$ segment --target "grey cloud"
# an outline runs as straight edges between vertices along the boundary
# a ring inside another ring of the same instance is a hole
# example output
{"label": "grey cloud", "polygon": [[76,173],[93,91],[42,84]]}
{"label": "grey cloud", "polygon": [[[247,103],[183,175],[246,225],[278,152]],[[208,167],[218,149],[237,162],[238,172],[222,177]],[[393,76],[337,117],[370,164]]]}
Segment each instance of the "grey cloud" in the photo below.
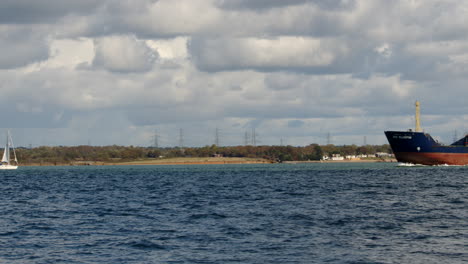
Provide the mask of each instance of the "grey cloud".
{"label": "grey cloud", "polygon": [[218,0],[217,5],[222,8],[231,9],[267,9],[271,8],[288,6],[295,5],[303,4],[309,2],[309,0],[291,0],[287,1],[281,0]]}
{"label": "grey cloud", "polygon": [[10,128],[55,128],[65,126],[71,116],[71,112],[65,107],[61,106],[55,101],[58,91],[52,91],[42,88],[50,84],[47,78],[41,80],[42,75],[31,76],[27,76],[19,74],[16,76],[6,73],[1,72],[0,77],[3,81],[0,87],[2,94],[0,98],[0,111],[6,116],[15,118],[5,118],[0,126]]}
{"label": "grey cloud", "polygon": [[[434,52],[419,54],[408,50],[407,44],[390,43],[388,49],[378,50],[386,43],[370,39],[365,40],[356,40],[345,37],[333,38],[320,38],[317,45],[314,41],[302,43],[303,39],[299,38],[289,38],[289,45],[281,46],[281,40],[256,38],[207,38],[197,37],[190,40],[189,49],[193,62],[200,70],[210,72],[252,70],[266,72],[275,72],[282,71],[321,75],[326,74],[352,74],[355,78],[367,79],[376,74],[380,74],[388,76],[400,75],[402,79],[422,81],[437,80],[446,76],[460,77],[466,73],[462,70],[467,66],[464,59],[460,56],[460,62],[452,61],[452,53],[444,53],[438,54]],[[288,89],[287,80],[282,79],[267,83],[272,89]],[[455,51],[462,55],[466,52],[466,50]]]}
{"label": "grey cloud", "polygon": [[[261,118],[254,118],[254,119],[247,122],[244,126],[244,128],[257,128],[262,125],[262,123],[266,120],[263,117]],[[258,131],[254,132],[257,134],[258,133]],[[257,135],[255,135],[257,136],[259,135]]]}
{"label": "grey cloud", "polygon": [[71,13],[86,13],[100,5],[104,1],[96,0],[18,0],[2,0],[0,10],[0,23],[11,24],[42,23],[51,23],[62,17]]}
{"label": "grey cloud", "polygon": [[[465,112],[464,96],[466,89],[468,63],[464,1],[361,1],[309,1],[303,0],[281,1],[252,1],[240,0],[222,1],[164,0],[156,1],[137,0],[133,1],[9,0],[2,2],[0,12],[1,31],[0,46],[2,50],[0,69],[3,110],[22,121],[40,127],[62,126],[77,116],[81,116],[80,126],[87,126],[87,117],[104,110],[110,119],[114,114],[123,118],[119,124],[141,130],[146,126],[159,125],[183,126],[188,123],[214,124],[214,120],[231,119],[238,127],[254,125],[260,130],[271,120],[270,128],[281,127],[286,134],[295,129],[317,134],[321,126],[331,130],[346,126],[345,134],[359,134],[365,126],[380,136],[383,129],[397,126],[410,127],[414,100],[421,99],[424,114],[439,115],[436,119],[424,122],[433,129],[443,130],[442,119],[447,116],[447,127],[463,127],[465,120],[452,117]],[[96,42],[96,55],[91,66],[86,66],[89,60],[78,67],[61,60],[60,69],[49,58],[49,45],[57,36],[74,38],[89,37]],[[158,59],[158,54],[147,46],[144,39],[173,37],[182,35],[190,40],[188,57]],[[24,70],[16,68],[40,61],[44,62]],[[20,23],[28,29],[2,30],[15,27]],[[11,98],[16,103],[9,103],[3,98]],[[303,122],[302,128],[293,127]],[[20,121],[10,126],[20,126]],[[94,126],[103,131],[107,128]],[[247,120],[261,120],[256,123]]]}
{"label": "grey cloud", "polygon": [[[347,11],[330,7],[344,5],[339,1],[292,1],[239,2],[238,5],[247,4],[246,8],[234,11],[230,9],[219,9],[207,2],[201,1],[181,1],[176,5],[170,5],[170,1],[158,1],[136,0],[131,2],[121,1],[112,1],[106,2],[99,8],[80,17],[70,16],[66,18],[66,26],[59,30],[60,35],[69,36],[80,34],[90,36],[102,36],[116,34],[134,34],[141,38],[164,38],[184,35],[225,36],[229,35],[238,36],[252,36],[265,35],[269,36],[288,35],[329,36],[338,36],[345,33],[348,28],[348,22],[344,20]],[[269,9],[265,12],[250,12],[257,5],[276,6],[281,7],[273,10]],[[226,1],[221,5],[232,5],[237,2]],[[72,31],[77,27],[82,30],[76,32]],[[301,2],[305,6],[298,6]],[[176,15],[168,15],[172,12]],[[291,7],[286,10],[286,6]]]}
{"label": "grey cloud", "polygon": [[[352,74],[357,78],[364,78],[366,79],[375,74],[381,74],[389,76],[396,75],[400,75],[401,79],[418,81],[422,82],[435,81],[439,79],[452,74],[452,73],[444,71],[441,67],[441,65],[451,64],[449,57],[449,54],[440,54],[432,53],[429,57],[425,54],[417,54],[407,50],[406,45],[399,44],[391,46],[391,54],[387,55],[372,50],[367,53],[362,53],[365,57],[361,64],[361,67],[358,67],[359,71],[353,71]],[[449,67],[453,70],[455,67]]]}
{"label": "grey cloud", "polygon": [[51,128],[64,127],[70,119],[72,115],[68,112],[63,112],[59,109],[50,108],[46,109],[43,109],[39,112],[26,112],[14,111],[17,109],[6,109],[2,107],[0,110],[6,116],[13,116],[16,118],[6,118],[2,121],[1,128]]}
{"label": "grey cloud", "polygon": [[369,43],[359,46],[360,43],[348,42],[341,38],[326,38],[322,39],[294,37],[286,37],[282,38],[261,39],[253,38],[219,38],[215,39],[207,38],[193,38],[189,45],[189,50],[194,63],[200,70],[211,72],[241,70],[249,69],[266,72],[283,71],[313,74],[330,74],[357,73],[365,70],[366,64],[374,62],[375,53],[366,47]]}
{"label": "grey cloud", "polygon": [[294,128],[298,128],[304,126],[304,122],[300,120],[290,120],[288,123],[288,127]]}
{"label": "grey cloud", "polygon": [[252,118],[256,117],[268,119],[289,118],[319,118],[317,117],[328,118],[340,117],[344,115],[336,110],[338,110],[333,105],[319,104],[313,106],[311,105],[295,105],[279,102],[272,102],[267,105],[244,104],[241,106],[233,104],[226,105],[224,109],[225,113],[225,116],[229,117]]}
{"label": "grey cloud", "polygon": [[[199,0],[195,1],[140,0],[126,1],[108,1],[99,8],[92,12],[87,13],[85,17],[67,17],[67,22],[71,26],[61,28],[59,34],[66,36],[73,36],[77,34],[95,37],[111,35],[125,35],[129,34],[138,36],[140,38],[169,38],[191,34],[208,33],[219,23],[219,10],[214,7],[210,1]],[[78,27],[82,26],[77,33],[72,30],[75,26]]]}
{"label": "grey cloud", "polygon": [[49,56],[49,48],[44,36],[34,33],[33,30],[27,29],[12,29],[8,28],[0,31],[4,35],[0,39],[0,48],[2,52],[0,54],[0,69],[6,69],[15,68],[27,65],[31,63],[47,59]]}
{"label": "grey cloud", "polygon": [[[190,105],[175,104],[171,105],[150,107],[145,107],[129,109],[126,113],[130,121],[134,124],[139,126],[169,124],[189,122],[200,122],[222,118],[222,109],[217,109],[217,106]],[[197,108],[196,112],[193,108]]]}
{"label": "grey cloud", "polygon": [[273,8],[277,8],[305,4],[313,4],[325,9],[337,9],[353,7],[356,1],[352,0],[287,0],[289,1],[281,0],[219,0],[216,2],[219,7],[227,9],[246,9],[263,10]]}

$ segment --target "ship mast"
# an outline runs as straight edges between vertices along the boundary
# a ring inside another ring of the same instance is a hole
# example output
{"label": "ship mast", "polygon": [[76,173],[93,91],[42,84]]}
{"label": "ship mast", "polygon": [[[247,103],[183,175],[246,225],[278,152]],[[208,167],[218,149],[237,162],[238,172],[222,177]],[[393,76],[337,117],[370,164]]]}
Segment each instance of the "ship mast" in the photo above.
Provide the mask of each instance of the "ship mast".
{"label": "ship mast", "polygon": [[422,130],[420,124],[420,105],[419,101],[416,101],[415,104],[416,109],[415,110],[415,131],[418,132],[422,132]]}

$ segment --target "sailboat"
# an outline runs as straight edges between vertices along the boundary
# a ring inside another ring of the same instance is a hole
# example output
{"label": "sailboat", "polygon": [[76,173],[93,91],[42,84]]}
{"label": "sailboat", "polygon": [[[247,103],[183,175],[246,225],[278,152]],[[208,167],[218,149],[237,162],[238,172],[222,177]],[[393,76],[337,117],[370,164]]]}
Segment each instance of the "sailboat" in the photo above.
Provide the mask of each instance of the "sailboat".
{"label": "sailboat", "polygon": [[[8,130],[7,133],[6,143],[5,147],[0,166],[0,170],[5,169],[17,169],[18,167],[18,161],[16,155],[15,149],[14,148],[12,139]],[[12,165],[11,163],[12,161],[10,155],[10,149],[12,149],[14,158],[13,161],[14,161],[16,165]]]}

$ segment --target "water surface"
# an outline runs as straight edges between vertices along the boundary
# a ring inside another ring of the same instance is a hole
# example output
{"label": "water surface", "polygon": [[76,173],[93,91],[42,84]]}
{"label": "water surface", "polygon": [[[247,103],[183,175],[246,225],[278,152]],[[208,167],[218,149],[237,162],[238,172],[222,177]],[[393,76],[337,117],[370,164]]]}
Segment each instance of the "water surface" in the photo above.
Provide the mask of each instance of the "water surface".
{"label": "water surface", "polygon": [[468,259],[468,242],[467,167],[400,167],[386,163],[342,163],[336,164],[199,165],[181,166],[103,166],[71,167],[21,167],[16,171],[0,171],[0,213],[0,263],[465,263]]}

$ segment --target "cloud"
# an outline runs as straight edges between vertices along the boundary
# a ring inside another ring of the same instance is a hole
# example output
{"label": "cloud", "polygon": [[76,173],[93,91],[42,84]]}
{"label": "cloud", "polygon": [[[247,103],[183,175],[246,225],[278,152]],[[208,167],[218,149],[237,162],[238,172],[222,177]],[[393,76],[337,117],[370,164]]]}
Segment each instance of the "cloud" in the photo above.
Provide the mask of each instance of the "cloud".
{"label": "cloud", "polygon": [[31,29],[23,27],[15,27],[1,26],[0,24],[0,35],[3,35],[0,39],[0,47],[2,52],[0,52],[0,69],[7,69],[16,68],[47,59],[49,55],[49,49],[47,40],[41,35],[36,33]]}
{"label": "cloud", "polygon": [[200,69],[208,71],[224,71],[229,70],[252,69],[263,71],[285,70],[314,71],[319,71],[329,67],[338,60],[338,56],[346,56],[349,51],[347,47],[331,40],[325,39],[318,39],[299,37],[280,37],[271,39],[245,38],[201,39],[192,39],[190,46],[190,50],[195,63]]}
{"label": "cloud", "polygon": [[47,61],[43,62],[39,65],[33,65],[32,68],[60,68],[62,67],[72,69],[89,66],[94,58],[94,44],[92,40],[87,38],[81,38],[77,39],[59,39],[53,40],[50,44],[50,56]]}
{"label": "cloud", "polygon": [[288,1],[274,0],[249,0],[251,1],[245,0],[218,0],[216,3],[218,7],[229,9],[242,9],[246,10],[255,9],[261,9],[259,10],[265,9],[281,7],[304,4],[308,2],[308,0],[292,0]]}
{"label": "cloud", "polygon": [[114,35],[134,35],[140,38],[170,38],[184,36],[191,34],[204,32],[209,33],[223,18],[221,12],[211,4],[211,1],[201,0],[136,0],[132,1],[106,1],[99,8],[85,15],[77,14],[73,14],[63,18],[62,22],[66,25],[57,27],[57,33],[61,36],[70,37],[83,36],[92,37]]}
{"label": "cloud", "polygon": [[326,1],[318,0],[291,0],[287,1],[279,0],[218,0],[216,3],[219,7],[229,9],[261,10],[273,8],[279,8],[289,6],[301,5],[308,4],[316,5],[322,8],[327,9],[332,9],[350,7],[355,4],[355,0],[330,0]]}
{"label": "cloud", "polygon": [[2,0],[0,11],[0,23],[9,24],[49,23],[56,22],[59,18],[72,13],[86,13],[97,7],[102,1],[96,0],[81,0],[77,1],[73,0],[43,0],[39,1],[33,0]]}
{"label": "cloud", "polygon": [[290,120],[288,123],[288,127],[292,128],[296,128],[301,127],[304,125],[304,122],[300,120]]}
{"label": "cloud", "polygon": [[296,2],[305,4],[299,5],[286,1],[270,3],[281,8],[266,9],[262,12],[257,12],[251,7],[236,9],[224,8],[224,4],[218,6],[214,0],[161,0],[157,1],[141,0],[133,1],[105,1],[100,6],[85,14],[79,13],[72,13],[62,17],[56,30],[58,35],[68,37],[85,36],[90,37],[110,35],[118,35],[133,34],[141,38],[171,38],[179,36],[192,36],[190,35],[217,37],[221,36],[244,37],[251,37],[261,35],[267,36],[290,35],[323,36],[335,36],[345,33],[351,23],[350,15],[340,8],[334,8],[330,6],[341,6],[338,1],[328,4],[303,1]]}
{"label": "cloud", "polygon": [[[467,111],[463,97],[466,91],[468,60],[466,12],[468,4],[453,0],[402,1],[308,0],[277,1],[255,0],[123,0],[101,1],[43,0],[5,0],[0,11],[0,74],[1,108],[16,122],[5,124],[14,127],[33,126],[38,139],[53,132],[58,142],[85,142],[94,135],[96,142],[111,142],[103,135],[112,134],[113,140],[136,144],[147,144],[156,126],[165,135],[167,144],[177,144],[177,140],[168,139],[182,127],[195,139],[186,141],[196,144],[211,144],[216,126],[225,131],[225,142],[242,143],[244,131],[255,127],[264,144],[278,143],[281,137],[289,144],[325,143],[327,131],[334,134],[334,143],[361,143],[363,131],[368,134],[368,142],[385,143],[382,131],[388,128],[405,129],[413,126],[412,117],[414,100],[422,101],[424,115],[431,115],[424,123],[426,127],[444,135],[444,129],[464,130],[464,118],[453,118]],[[78,126],[84,128],[78,133],[74,132]],[[124,127],[120,133],[114,127]],[[113,126],[103,120],[112,120]]]}
{"label": "cloud", "polygon": [[147,43],[151,48],[156,50],[162,60],[182,60],[187,58],[189,54],[188,53],[188,46],[187,48],[188,40],[186,37],[175,37],[177,38],[167,39],[148,40]]}
{"label": "cloud", "polygon": [[93,62],[93,66],[97,67],[101,67],[110,71],[119,72],[141,72],[150,70],[154,63],[158,57],[158,53],[150,48],[148,46],[145,42],[138,40],[134,37],[130,36],[111,36],[100,38],[95,40],[95,56]]}

